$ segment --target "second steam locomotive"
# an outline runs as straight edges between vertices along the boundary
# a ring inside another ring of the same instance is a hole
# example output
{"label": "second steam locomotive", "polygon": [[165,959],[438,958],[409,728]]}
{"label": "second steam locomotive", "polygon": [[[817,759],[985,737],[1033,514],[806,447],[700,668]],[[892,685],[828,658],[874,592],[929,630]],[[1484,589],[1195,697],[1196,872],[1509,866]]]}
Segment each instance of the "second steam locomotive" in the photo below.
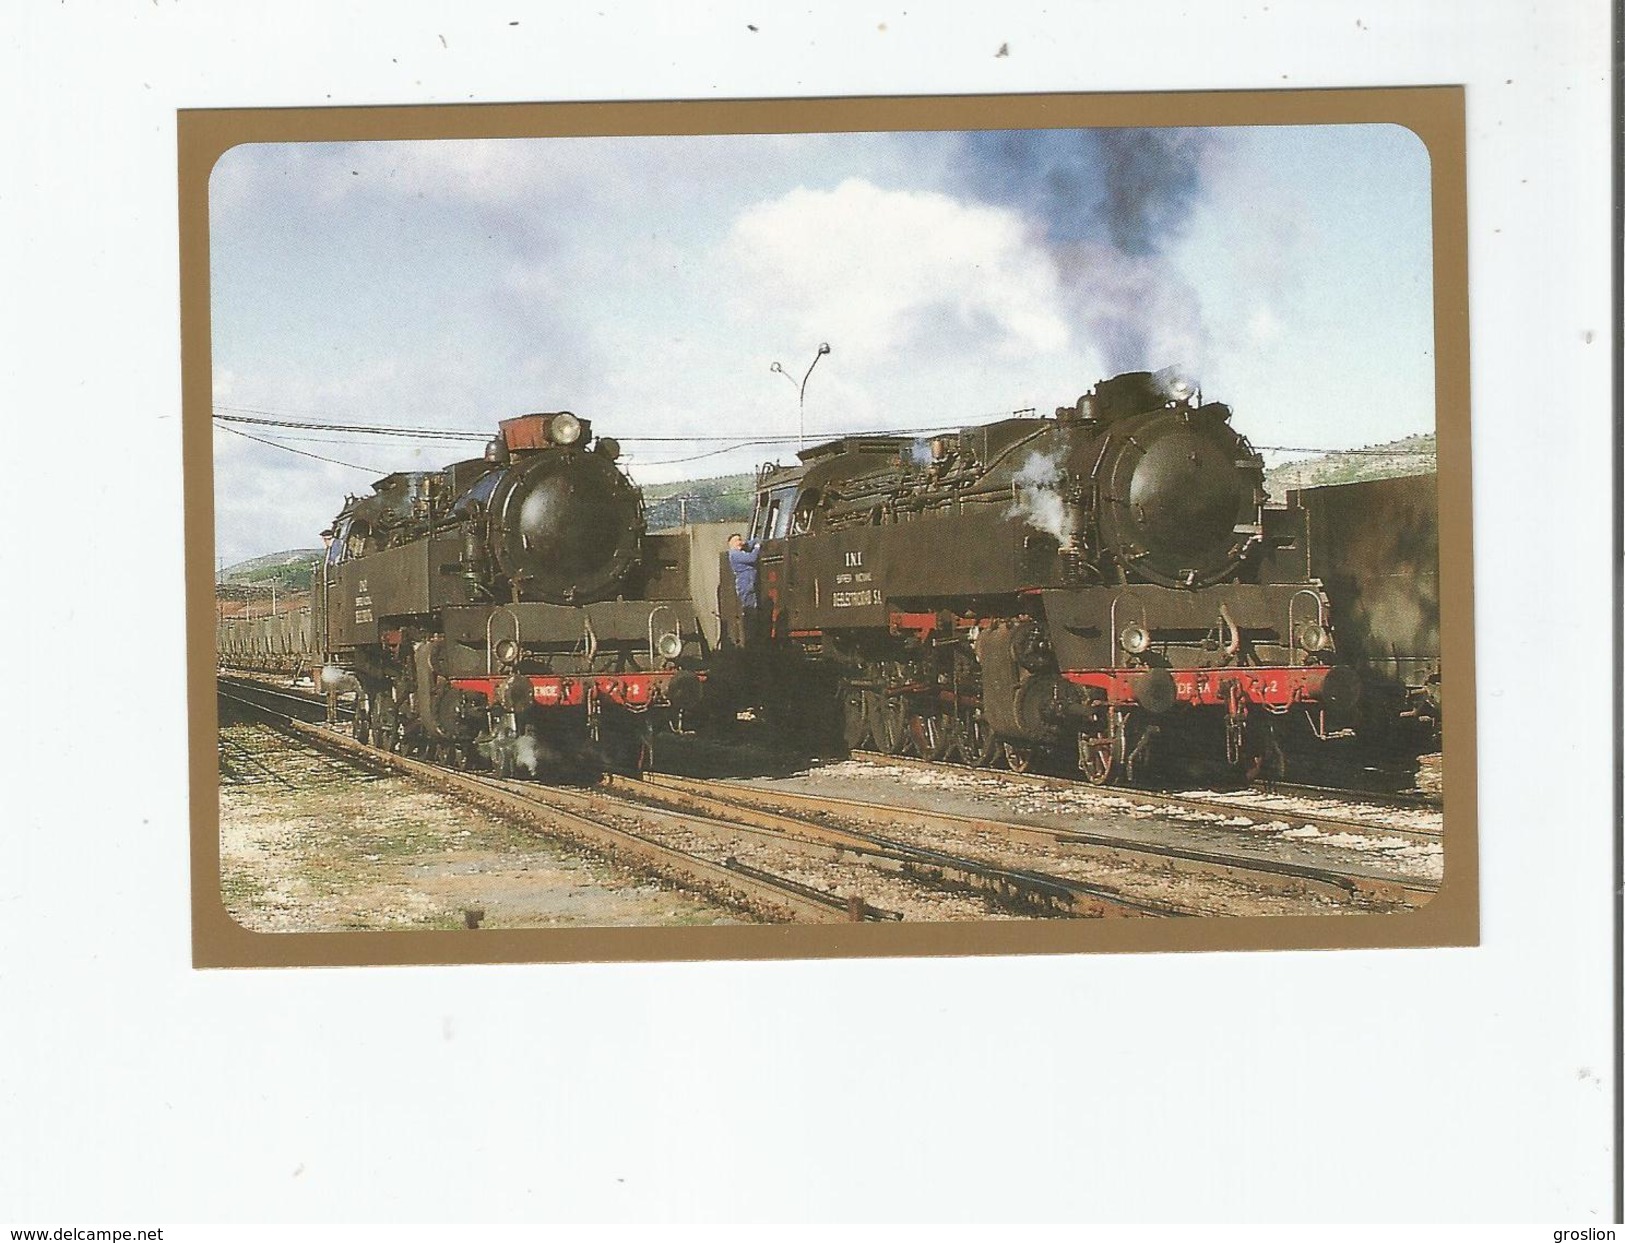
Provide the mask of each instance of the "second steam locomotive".
{"label": "second steam locomotive", "polygon": [[[1360,687],[1353,670],[1337,665],[1328,596],[1306,572],[1302,510],[1266,508],[1262,459],[1230,422],[1231,411],[1167,373],[1135,372],[1108,379],[1050,418],[1012,418],[933,437],[849,436],[803,452],[799,464],[762,471],[753,518],[769,644],[791,646],[838,673],[840,723],[846,744],[1027,768],[1037,757],[1062,758],[1095,783],[1142,777],[1158,753],[1207,754],[1242,776],[1268,772],[1282,763],[1274,724],[1294,717],[1324,738],[1328,715],[1351,707]],[[724,591],[736,634],[749,630]]]}
{"label": "second steam locomotive", "polygon": [[422,751],[459,765],[488,764],[503,775],[637,767],[645,760],[655,728],[699,704],[704,640],[692,608],[687,545],[680,537],[647,534],[641,496],[616,463],[619,447],[611,438],[593,439],[588,420],[560,411],[505,420],[482,456],[430,472],[399,472],[378,480],[371,495],[348,500],[333,525],[317,586],[318,624],[329,662],[323,676],[330,686],[353,677],[356,691],[355,732],[380,746]]}

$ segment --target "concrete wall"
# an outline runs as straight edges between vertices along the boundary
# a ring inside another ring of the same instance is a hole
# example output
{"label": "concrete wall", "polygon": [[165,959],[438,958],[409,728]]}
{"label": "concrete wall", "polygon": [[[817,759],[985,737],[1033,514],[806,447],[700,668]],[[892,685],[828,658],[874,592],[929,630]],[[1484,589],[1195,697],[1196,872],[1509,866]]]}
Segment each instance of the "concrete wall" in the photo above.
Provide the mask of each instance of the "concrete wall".
{"label": "concrete wall", "polygon": [[717,604],[721,557],[726,550],[728,536],[742,529],[743,522],[693,524],[685,529],[689,537],[690,595],[707,642],[714,646],[719,642],[721,625]]}

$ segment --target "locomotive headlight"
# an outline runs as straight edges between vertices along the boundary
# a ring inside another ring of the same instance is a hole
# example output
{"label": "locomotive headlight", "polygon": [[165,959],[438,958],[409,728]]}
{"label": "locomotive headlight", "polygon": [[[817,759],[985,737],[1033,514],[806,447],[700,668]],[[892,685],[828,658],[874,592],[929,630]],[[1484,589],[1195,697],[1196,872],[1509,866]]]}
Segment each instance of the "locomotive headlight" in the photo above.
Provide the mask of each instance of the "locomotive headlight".
{"label": "locomotive headlight", "polygon": [[1331,645],[1330,635],[1324,627],[1313,621],[1302,626],[1298,633],[1299,644],[1305,651],[1315,653],[1327,650]]}
{"label": "locomotive headlight", "polygon": [[1138,624],[1131,624],[1123,629],[1120,636],[1120,643],[1123,649],[1129,653],[1135,655],[1143,654],[1149,647],[1151,643],[1151,634],[1145,627]]}
{"label": "locomotive headlight", "polygon": [[505,638],[494,644],[493,655],[498,664],[504,666],[510,666],[516,663],[520,654],[520,644],[512,638]]}
{"label": "locomotive headlight", "polygon": [[582,427],[579,419],[568,411],[557,415],[552,419],[549,430],[550,437],[557,445],[568,446],[575,444],[581,437]]}
{"label": "locomotive headlight", "polygon": [[677,631],[663,633],[658,639],[656,645],[656,650],[660,657],[666,660],[674,660],[682,653],[683,643],[681,636]]}

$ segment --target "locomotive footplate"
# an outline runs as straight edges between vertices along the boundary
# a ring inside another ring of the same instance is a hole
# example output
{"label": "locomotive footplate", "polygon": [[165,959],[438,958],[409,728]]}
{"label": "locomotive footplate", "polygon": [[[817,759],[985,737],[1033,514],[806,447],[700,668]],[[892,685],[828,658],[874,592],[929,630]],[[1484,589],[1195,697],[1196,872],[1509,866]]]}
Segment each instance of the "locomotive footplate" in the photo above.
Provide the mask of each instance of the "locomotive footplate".
{"label": "locomotive footplate", "polygon": [[[1297,667],[1226,667],[1202,670],[1177,670],[1130,668],[1063,672],[1061,676],[1073,684],[1099,690],[1113,706],[1141,704],[1159,712],[1176,703],[1233,709],[1237,699],[1274,709],[1284,709],[1294,704],[1320,702],[1332,666]],[[1166,684],[1171,681],[1173,694],[1170,703]]]}
{"label": "locomotive footplate", "polygon": [[[695,679],[697,675],[668,671],[651,673],[584,675],[525,675],[532,684],[535,703],[544,708],[587,706],[590,697],[635,709],[645,708],[654,703],[669,701],[669,688],[675,678]],[[489,702],[496,702],[498,688],[506,679],[502,676],[453,678],[450,683],[458,689],[484,695]]]}

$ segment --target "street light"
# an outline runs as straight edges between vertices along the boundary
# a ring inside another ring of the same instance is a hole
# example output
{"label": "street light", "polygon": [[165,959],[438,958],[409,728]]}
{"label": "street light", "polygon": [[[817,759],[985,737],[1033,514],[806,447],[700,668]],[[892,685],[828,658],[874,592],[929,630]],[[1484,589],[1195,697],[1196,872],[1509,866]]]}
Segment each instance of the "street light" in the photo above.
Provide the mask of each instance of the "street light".
{"label": "street light", "polygon": [[[826,342],[821,343],[799,386],[798,408],[799,412],[798,441],[798,449],[804,447],[804,434],[805,426],[804,407],[805,391],[808,378],[821,357],[831,352],[831,346]],[[784,375],[794,385],[794,380],[776,360],[770,366],[771,371]]]}

